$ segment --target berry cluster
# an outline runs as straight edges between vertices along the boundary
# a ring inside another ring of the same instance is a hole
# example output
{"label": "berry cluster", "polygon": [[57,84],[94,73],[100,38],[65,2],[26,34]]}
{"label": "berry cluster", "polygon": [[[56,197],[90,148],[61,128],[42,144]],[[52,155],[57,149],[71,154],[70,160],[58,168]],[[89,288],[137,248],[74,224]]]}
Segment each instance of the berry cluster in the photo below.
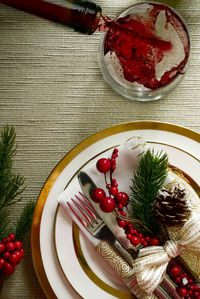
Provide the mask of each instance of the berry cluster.
{"label": "berry cluster", "polygon": [[22,242],[18,240],[15,240],[15,236],[14,234],[10,234],[10,235],[3,239],[0,243],[0,270],[2,270],[2,273],[6,275],[11,275],[15,270],[15,266],[20,263],[21,260],[24,256],[24,251],[22,247]]}
{"label": "berry cluster", "polygon": [[192,299],[200,299],[200,287],[194,283],[193,279],[191,279],[187,273],[182,272],[180,266],[178,265],[169,265],[167,271],[167,272],[170,277],[174,282],[177,286],[177,290],[179,295],[183,298]]}
{"label": "berry cluster", "polygon": [[[96,166],[99,172],[103,173],[105,175],[106,187],[109,193],[109,196],[107,196],[104,190],[100,188],[94,189],[91,195],[92,199],[97,203],[99,203],[101,208],[103,212],[109,213],[115,210],[117,213],[117,222],[119,227],[123,228],[127,238],[133,246],[138,246],[139,244],[145,247],[150,246],[155,246],[159,245],[159,240],[156,238],[151,238],[148,236],[144,236],[134,228],[131,222],[127,220],[126,214],[124,209],[127,205],[129,201],[129,196],[124,192],[120,192],[118,189],[118,185],[117,181],[113,177],[113,173],[116,168],[116,159],[118,156],[118,150],[119,149],[115,148],[112,153],[111,159],[104,158],[98,159]],[[110,171],[110,183],[108,184],[106,180],[106,173]]]}

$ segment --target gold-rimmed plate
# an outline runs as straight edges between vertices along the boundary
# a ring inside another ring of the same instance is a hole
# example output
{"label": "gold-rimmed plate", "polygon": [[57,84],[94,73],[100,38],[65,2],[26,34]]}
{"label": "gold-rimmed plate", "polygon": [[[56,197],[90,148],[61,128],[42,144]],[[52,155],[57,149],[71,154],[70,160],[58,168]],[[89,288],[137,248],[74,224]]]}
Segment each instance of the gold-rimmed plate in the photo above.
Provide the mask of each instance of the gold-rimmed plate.
{"label": "gold-rimmed plate", "polygon": [[33,221],[32,234],[32,251],[35,270],[38,278],[44,291],[48,298],[81,298],[94,299],[94,293],[96,298],[110,298],[131,298],[126,289],[107,267],[102,270],[98,265],[96,254],[88,243],[79,233],[76,227],[73,227],[71,222],[59,207],[56,198],[72,181],[72,179],[79,169],[91,161],[94,157],[130,137],[136,135],[141,135],[148,141],[150,145],[157,149],[164,149],[169,155],[170,159],[170,163],[177,167],[186,173],[199,185],[200,159],[200,134],[182,127],[166,123],[142,121],[121,124],[104,130],[97,133],[84,140],[65,156],[59,163],[50,175],[45,184],[38,199]]}

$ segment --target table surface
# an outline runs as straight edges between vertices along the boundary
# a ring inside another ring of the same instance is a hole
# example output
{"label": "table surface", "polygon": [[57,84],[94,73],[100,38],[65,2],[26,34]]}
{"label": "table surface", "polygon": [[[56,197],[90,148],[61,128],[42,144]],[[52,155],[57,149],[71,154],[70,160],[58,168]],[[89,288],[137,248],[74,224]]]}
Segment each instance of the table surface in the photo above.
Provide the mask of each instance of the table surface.
{"label": "table surface", "polygon": [[[36,201],[43,185],[50,172],[67,152],[87,137],[100,130],[120,123],[132,121],[145,120],[168,122],[186,127],[200,133],[200,0],[172,0],[163,2],[177,9],[184,18],[190,30],[192,46],[189,69],[182,83],[164,99],[158,101],[145,103],[128,100],[114,92],[103,79],[99,69],[97,55],[100,32],[89,36],[75,32],[71,29],[0,4],[0,130],[6,124],[15,125],[17,136],[18,149],[15,161],[15,170],[25,175],[27,187],[23,195],[23,201],[15,206],[10,217],[10,221],[14,221],[21,211],[25,202],[32,199]],[[22,298],[27,299],[46,298],[41,288],[34,271],[31,255],[30,234],[24,240],[25,257],[12,276],[4,284],[1,292],[0,299]],[[106,14],[113,17],[124,8],[124,1],[96,0]],[[134,0],[126,0],[126,7],[134,3]]]}

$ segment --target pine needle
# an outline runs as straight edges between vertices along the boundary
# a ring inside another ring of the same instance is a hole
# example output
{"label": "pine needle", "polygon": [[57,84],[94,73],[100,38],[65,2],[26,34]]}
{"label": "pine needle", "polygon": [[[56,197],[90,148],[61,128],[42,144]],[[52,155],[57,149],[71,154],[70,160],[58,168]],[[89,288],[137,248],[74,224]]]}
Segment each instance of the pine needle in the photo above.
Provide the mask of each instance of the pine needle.
{"label": "pine needle", "polygon": [[167,154],[163,154],[162,152],[154,154],[154,151],[149,149],[140,160],[138,170],[134,174],[132,181],[131,190],[132,192],[130,202],[132,204],[133,208],[134,217],[138,218],[145,226],[155,234],[159,233],[162,228],[159,223],[155,219],[152,210],[152,205],[158,193],[159,189],[161,189],[167,176],[168,158]]}
{"label": "pine needle", "polygon": [[22,240],[27,232],[31,229],[33,215],[35,207],[35,203],[34,201],[30,201],[25,205],[21,215],[17,222],[16,227],[15,235],[17,240]]}
{"label": "pine needle", "polygon": [[25,180],[23,176],[19,174],[13,174],[12,170],[13,164],[13,157],[15,156],[17,147],[15,144],[15,140],[16,136],[15,130],[13,126],[9,127],[7,124],[1,133],[0,148],[0,212],[4,208],[14,204],[15,203],[21,201],[21,195],[25,188],[24,185]]}
{"label": "pine needle", "polygon": [[15,226],[11,225],[9,221],[9,213],[6,208],[22,200],[22,194],[25,188],[24,185],[25,179],[21,174],[17,174],[13,173],[13,159],[16,153],[17,147],[15,144],[16,135],[14,127],[6,125],[0,135],[0,198],[0,239],[8,235],[8,232],[14,232],[15,229],[16,238],[19,240],[22,240],[31,227],[32,219],[35,207],[35,203],[32,201],[28,202],[25,206],[22,213]]}
{"label": "pine needle", "polygon": [[9,217],[9,212],[7,211],[2,211],[4,212],[0,212],[0,241],[5,237],[8,235],[9,230],[8,228],[9,224],[8,215]]}

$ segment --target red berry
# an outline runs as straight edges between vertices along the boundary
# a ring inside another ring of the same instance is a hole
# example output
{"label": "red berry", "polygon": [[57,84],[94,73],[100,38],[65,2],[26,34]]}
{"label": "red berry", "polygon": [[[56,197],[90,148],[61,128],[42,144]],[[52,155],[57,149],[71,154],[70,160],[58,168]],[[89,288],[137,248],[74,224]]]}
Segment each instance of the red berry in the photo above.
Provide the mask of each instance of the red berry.
{"label": "red berry", "polygon": [[111,168],[113,172],[116,168],[116,165],[114,163],[111,167]]}
{"label": "red berry", "polygon": [[5,245],[6,241],[6,238],[3,238],[2,240],[2,244],[3,242]]}
{"label": "red berry", "polygon": [[124,192],[121,192],[117,193],[116,197],[118,202],[121,202],[119,203],[123,204],[123,206],[126,206],[129,200],[129,196]]}
{"label": "red berry", "polygon": [[0,243],[0,253],[3,253],[5,251],[5,247],[4,243]]}
{"label": "red berry", "polygon": [[8,237],[10,236],[6,237],[6,242],[10,242],[10,237]]}
{"label": "red berry", "polygon": [[18,240],[16,241],[15,242],[15,249],[20,250],[22,247],[22,242]]}
{"label": "red berry", "polygon": [[5,259],[4,258],[0,258],[0,269],[1,271],[5,263]]}
{"label": "red berry", "polygon": [[122,203],[118,203],[117,207],[118,207],[119,210],[123,210],[123,204]]}
{"label": "red berry", "polygon": [[124,228],[125,228],[126,224],[126,221],[124,220],[118,220],[118,226]]}
{"label": "red berry", "polygon": [[20,251],[16,250],[14,253],[18,256],[20,260],[22,259],[24,255],[22,255],[24,254],[20,252],[21,250]]}
{"label": "red berry", "polygon": [[3,255],[3,256],[5,259],[9,258],[10,254],[10,252],[6,251],[5,251]]}
{"label": "red berry", "polygon": [[6,261],[3,267],[3,273],[7,275],[11,275],[15,270],[15,267],[14,266],[7,262]]}
{"label": "red berry", "polygon": [[113,154],[117,154],[119,150],[116,148],[113,150]]}
{"label": "red berry", "polygon": [[6,243],[5,246],[7,251],[12,252],[15,250],[15,243],[11,241],[10,241]]}
{"label": "red berry", "polygon": [[18,264],[19,264],[20,260],[20,256],[14,252],[15,253],[11,253],[9,259],[9,263],[13,265]]}
{"label": "red berry", "polygon": [[187,295],[187,289],[185,288],[180,288],[178,291],[179,295],[182,297],[188,296]]}
{"label": "red berry", "polygon": [[142,237],[141,239],[140,237],[140,243],[142,243],[142,245],[145,241],[146,240]]}
{"label": "red berry", "polygon": [[176,277],[175,281],[177,285],[178,284],[181,283],[181,278],[180,277]]}
{"label": "red berry", "polygon": [[159,240],[156,238],[152,238],[150,241],[150,245],[153,246],[158,246],[159,244]]}
{"label": "red berry", "polygon": [[109,190],[110,195],[116,195],[118,192],[118,188],[114,186],[112,186]]}
{"label": "red berry", "polygon": [[146,242],[150,242],[150,237],[148,236],[146,236],[145,239]]}
{"label": "red berry", "polygon": [[199,292],[197,291],[195,291],[194,294],[194,296],[198,297],[199,296]]}
{"label": "red berry", "polygon": [[19,252],[21,253],[23,259],[24,255],[24,250],[22,249],[21,248]]}
{"label": "red berry", "polygon": [[113,158],[112,157],[110,161],[113,166],[115,163],[115,159]]}
{"label": "red berry", "polygon": [[133,226],[129,221],[128,223],[128,227],[129,229],[133,228]]}
{"label": "red berry", "polygon": [[109,160],[105,158],[102,158],[98,160],[96,166],[99,172],[104,173],[108,172],[109,171],[111,167],[111,163],[110,160]]}
{"label": "red berry", "polygon": [[133,236],[131,240],[130,240],[132,245],[137,246],[140,242],[139,238],[137,236]]}
{"label": "red berry", "polygon": [[131,234],[127,234],[127,239],[131,240],[132,239],[132,235]]}
{"label": "red berry", "polygon": [[15,234],[11,234],[9,235],[10,239],[11,240],[15,240]]}
{"label": "red berry", "polygon": [[145,241],[143,244],[144,247],[147,247],[148,245],[147,241],[146,243]]}
{"label": "red berry", "polygon": [[99,203],[105,196],[106,195],[104,190],[100,188],[95,188],[97,189],[94,189],[91,195],[92,198],[94,202],[95,202]]}
{"label": "red berry", "polygon": [[104,197],[100,202],[100,208],[101,208],[103,212],[109,213],[112,212],[115,208],[115,202],[113,198],[109,197]]}
{"label": "red berry", "polygon": [[188,290],[188,294],[191,295],[192,295],[192,291],[190,290]]}
{"label": "red berry", "polygon": [[173,266],[170,270],[171,275],[174,277],[178,276],[180,273],[180,267],[178,266]]}

